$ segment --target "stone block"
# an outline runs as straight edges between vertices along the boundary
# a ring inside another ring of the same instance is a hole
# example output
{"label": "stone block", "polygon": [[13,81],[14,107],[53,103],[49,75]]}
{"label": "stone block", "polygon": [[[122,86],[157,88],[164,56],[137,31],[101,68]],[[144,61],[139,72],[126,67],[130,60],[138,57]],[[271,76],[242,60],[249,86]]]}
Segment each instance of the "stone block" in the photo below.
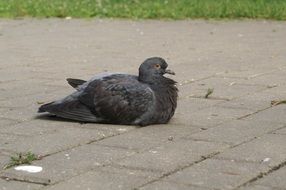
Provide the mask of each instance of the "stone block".
{"label": "stone block", "polygon": [[203,158],[221,151],[227,148],[228,146],[222,143],[218,143],[201,141],[179,140],[180,141],[169,142],[157,147],[152,148],[147,151],[142,152],[131,156],[124,159],[115,163],[125,167],[136,168],[153,171],[164,173],[171,172],[187,166],[200,160]]}
{"label": "stone block", "polygon": [[266,171],[268,168],[267,166],[257,163],[241,162],[237,162],[229,160],[224,160],[208,159],[201,162],[190,167],[186,168],[171,175],[165,179],[179,183],[193,185],[214,189],[233,189],[241,185],[260,174],[260,172]]}
{"label": "stone block", "polygon": [[286,139],[284,135],[267,134],[249,142],[245,143],[242,144],[233,148],[227,150],[215,156],[218,158],[227,159],[231,160],[246,161],[260,163],[263,165],[267,165],[271,167],[277,166],[278,165],[284,161],[285,161],[286,157],[286,151],[285,147]]}

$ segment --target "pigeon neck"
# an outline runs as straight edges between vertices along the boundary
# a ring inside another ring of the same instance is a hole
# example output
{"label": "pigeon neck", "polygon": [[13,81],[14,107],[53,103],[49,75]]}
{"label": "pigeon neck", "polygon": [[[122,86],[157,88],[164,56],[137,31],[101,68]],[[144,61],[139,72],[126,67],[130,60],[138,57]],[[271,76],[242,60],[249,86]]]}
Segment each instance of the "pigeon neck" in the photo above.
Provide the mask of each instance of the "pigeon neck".
{"label": "pigeon neck", "polygon": [[139,77],[138,78],[140,82],[151,84],[160,83],[161,79],[162,81],[163,76],[155,76],[149,75],[139,74]]}

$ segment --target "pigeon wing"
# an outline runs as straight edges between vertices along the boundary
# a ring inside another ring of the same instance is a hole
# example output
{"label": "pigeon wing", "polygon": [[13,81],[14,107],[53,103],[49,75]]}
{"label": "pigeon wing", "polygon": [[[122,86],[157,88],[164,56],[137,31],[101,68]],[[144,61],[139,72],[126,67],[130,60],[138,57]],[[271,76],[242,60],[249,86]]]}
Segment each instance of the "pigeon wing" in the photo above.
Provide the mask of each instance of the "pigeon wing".
{"label": "pigeon wing", "polygon": [[38,111],[39,113],[46,112],[68,119],[86,122],[97,122],[101,121],[101,118],[97,118],[88,107],[83,104],[77,99],[80,94],[81,93],[77,91],[72,94],[60,100],[45,104],[40,107]]}
{"label": "pigeon wing", "polygon": [[122,75],[112,75],[99,80],[95,80],[89,83],[83,91],[79,97],[79,101],[90,108],[97,117],[102,118],[108,123],[129,124],[138,124],[133,122],[139,119],[144,116],[151,111],[154,106],[154,94],[152,90],[146,85],[141,83],[134,77],[129,77]]}

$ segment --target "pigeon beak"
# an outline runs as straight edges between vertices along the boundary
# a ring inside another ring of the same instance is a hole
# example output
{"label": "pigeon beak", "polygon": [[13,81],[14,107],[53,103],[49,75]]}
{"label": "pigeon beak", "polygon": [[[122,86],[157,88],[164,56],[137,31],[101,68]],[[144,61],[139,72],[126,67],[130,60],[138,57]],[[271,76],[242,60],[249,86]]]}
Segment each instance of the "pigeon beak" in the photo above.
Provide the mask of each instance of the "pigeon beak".
{"label": "pigeon beak", "polygon": [[175,75],[175,72],[171,70],[167,69],[169,70],[165,70],[165,73],[173,75]]}

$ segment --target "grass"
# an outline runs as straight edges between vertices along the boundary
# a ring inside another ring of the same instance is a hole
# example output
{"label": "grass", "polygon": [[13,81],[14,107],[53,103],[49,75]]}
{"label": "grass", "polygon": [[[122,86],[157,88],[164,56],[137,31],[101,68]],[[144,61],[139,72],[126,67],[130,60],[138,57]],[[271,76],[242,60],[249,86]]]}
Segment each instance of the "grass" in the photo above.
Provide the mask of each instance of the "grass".
{"label": "grass", "polygon": [[251,18],[283,20],[286,20],[286,0],[0,0],[0,17],[6,17],[10,18],[21,17],[38,17],[42,18],[49,17],[69,17],[84,18],[97,17],[143,19],[155,19],[160,18],[175,19],[198,18],[212,18],[216,19],[229,18]]}
{"label": "grass", "polygon": [[286,104],[286,100],[273,100],[272,102],[271,100],[271,105],[274,106],[281,104]]}
{"label": "grass", "polygon": [[214,88],[208,88],[206,93],[204,97],[205,98],[207,99],[214,91]]}
{"label": "grass", "polygon": [[7,169],[12,167],[24,164],[28,164],[28,165],[32,163],[32,161],[41,159],[37,156],[31,152],[26,152],[28,153],[18,153],[14,156],[11,156],[10,158],[10,162],[6,165],[5,165],[3,169]]}

